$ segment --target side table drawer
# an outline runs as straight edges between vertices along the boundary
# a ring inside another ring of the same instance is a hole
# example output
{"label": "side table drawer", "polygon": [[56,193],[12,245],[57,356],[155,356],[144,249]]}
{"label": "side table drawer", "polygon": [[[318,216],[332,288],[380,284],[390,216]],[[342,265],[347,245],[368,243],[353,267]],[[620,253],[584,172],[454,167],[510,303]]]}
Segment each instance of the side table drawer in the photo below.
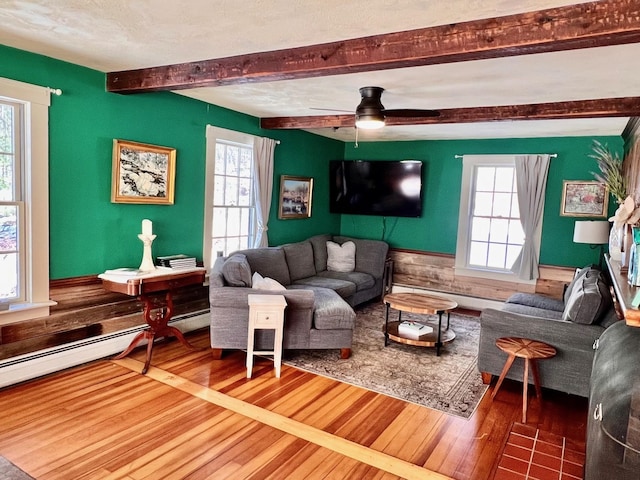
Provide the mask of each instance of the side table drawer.
{"label": "side table drawer", "polygon": [[254,312],[254,326],[257,328],[274,328],[278,326],[282,323],[283,319],[283,312],[276,310],[262,310]]}

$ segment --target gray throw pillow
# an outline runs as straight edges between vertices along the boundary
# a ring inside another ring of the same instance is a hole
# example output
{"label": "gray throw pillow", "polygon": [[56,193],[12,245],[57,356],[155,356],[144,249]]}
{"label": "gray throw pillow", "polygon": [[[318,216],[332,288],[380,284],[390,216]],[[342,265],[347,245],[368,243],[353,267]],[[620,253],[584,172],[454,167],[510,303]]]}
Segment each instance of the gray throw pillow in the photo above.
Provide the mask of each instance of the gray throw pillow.
{"label": "gray throw pillow", "polygon": [[592,270],[579,277],[578,281],[574,282],[573,288],[570,296],[566,304],[563,314],[563,319],[582,324],[593,324],[597,323],[604,312],[611,306],[612,300],[608,288],[604,279],[600,272],[596,270]]}
{"label": "gray throw pillow", "polygon": [[251,287],[251,280],[252,276],[250,267],[246,257],[244,254],[234,254],[225,261],[222,267],[222,273],[226,283],[231,286],[240,287]]}

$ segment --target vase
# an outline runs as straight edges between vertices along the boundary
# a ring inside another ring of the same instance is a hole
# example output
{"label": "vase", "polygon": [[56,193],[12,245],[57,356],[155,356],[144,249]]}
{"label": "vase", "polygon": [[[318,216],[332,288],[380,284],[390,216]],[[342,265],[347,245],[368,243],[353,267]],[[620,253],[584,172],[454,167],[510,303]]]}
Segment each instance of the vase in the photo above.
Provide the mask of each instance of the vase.
{"label": "vase", "polygon": [[640,286],[640,227],[636,226],[632,226],[632,238],[633,242],[630,248],[630,258],[629,262],[627,279],[629,284],[633,286]]}
{"label": "vase", "polygon": [[622,249],[623,231],[623,227],[617,227],[613,224],[610,231],[608,247],[609,255],[612,260],[619,262],[621,262],[622,258]]}

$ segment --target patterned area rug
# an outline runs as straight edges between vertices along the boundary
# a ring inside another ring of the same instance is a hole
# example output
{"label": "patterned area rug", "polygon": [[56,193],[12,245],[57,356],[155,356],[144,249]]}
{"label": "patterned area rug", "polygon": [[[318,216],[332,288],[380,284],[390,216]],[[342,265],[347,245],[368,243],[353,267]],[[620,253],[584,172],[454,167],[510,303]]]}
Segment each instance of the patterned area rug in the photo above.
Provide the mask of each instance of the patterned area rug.
{"label": "patterned area rug", "polygon": [[35,480],[31,476],[27,474],[23,471],[10,462],[4,457],[0,456],[0,480]]}
{"label": "patterned area rug", "polygon": [[[456,339],[442,347],[440,357],[436,356],[435,348],[416,347],[392,342],[385,348],[383,331],[385,306],[375,303],[356,309],[357,315],[351,357],[346,360],[337,360],[335,350],[286,350],[282,362],[301,369],[414,403],[466,418],[471,416],[488,387],[482,383],[476,364],[480,326],[478,318],[454,313],[451,316],[450,327],[456,332]],[[417,320],[437,328],[437,316],[419,315],[403,313],[402,320]],[[397,320],[397,311],[391,310],[390,321]],[[442,320],[446,325],[446,315]]]}

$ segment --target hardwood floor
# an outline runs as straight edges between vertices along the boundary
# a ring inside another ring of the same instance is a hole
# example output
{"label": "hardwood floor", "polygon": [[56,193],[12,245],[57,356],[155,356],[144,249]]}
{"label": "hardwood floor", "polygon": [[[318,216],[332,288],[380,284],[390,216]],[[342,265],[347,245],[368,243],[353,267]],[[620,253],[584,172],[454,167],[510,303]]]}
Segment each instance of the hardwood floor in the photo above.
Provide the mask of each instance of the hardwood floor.
{"label": "hardwood floor", "polygon": [[[246,379],[245,352],[232,352],[214,361],[208,348],[208,330],[188,335],[189,342],[204,349],[191,353],[176,341],[156,344],[149,374],[140,375],[145,350],[136,350],[128,359],[99,361],[0,391],[0,454],[37,479],[268,479],[373,479],[420,478],[492,479],[511,423],[521,421],[521,383],[506,381],[493,402],[490,388],[473,416],[466,420],[318,376],[283,365],[281,379],[275,378],[271,361],[257,358],[252,379]],[[587,418],[587,399],[545,390],[541,409],[539,400],[530,398],[528,424],[583,445]]]}

